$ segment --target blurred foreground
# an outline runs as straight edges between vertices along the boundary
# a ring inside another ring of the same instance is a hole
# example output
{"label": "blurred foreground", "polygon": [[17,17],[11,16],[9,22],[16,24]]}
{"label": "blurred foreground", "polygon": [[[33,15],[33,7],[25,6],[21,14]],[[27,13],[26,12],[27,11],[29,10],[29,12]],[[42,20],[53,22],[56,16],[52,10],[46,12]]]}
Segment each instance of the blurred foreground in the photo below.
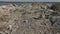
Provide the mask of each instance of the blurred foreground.
{"label": "blurred foreground", "polygon": [[0,34],[60,34],[60,10],[59,12],[56,8],[56,11],[53,7],[52,9],[48,7],[50,6],[47,5],[47,3],[32,3],[28,4],[27,3],[18,5],[15,4],[11,5],[13,4],[9,5],[6,5],[0,6]]}

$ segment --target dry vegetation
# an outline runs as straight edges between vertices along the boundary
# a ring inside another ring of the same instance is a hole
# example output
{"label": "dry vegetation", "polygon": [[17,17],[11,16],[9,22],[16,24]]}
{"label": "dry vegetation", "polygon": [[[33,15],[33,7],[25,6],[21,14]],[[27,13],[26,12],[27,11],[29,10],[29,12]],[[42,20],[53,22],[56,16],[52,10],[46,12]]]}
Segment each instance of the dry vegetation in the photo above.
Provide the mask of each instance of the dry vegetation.
{"label": "dry vegetation", "polygon": [[46,7],[48,7],[46,4],[42,3],[33,3],[31,4],[21,4],[20,6],[16,5],[12,5],[2,6],[0,8],[0,34],[60,34],[60,27],[59,29],[60,25],[60,15],[57,14],[60,12],[56,13],[57,11],[52,10]]}

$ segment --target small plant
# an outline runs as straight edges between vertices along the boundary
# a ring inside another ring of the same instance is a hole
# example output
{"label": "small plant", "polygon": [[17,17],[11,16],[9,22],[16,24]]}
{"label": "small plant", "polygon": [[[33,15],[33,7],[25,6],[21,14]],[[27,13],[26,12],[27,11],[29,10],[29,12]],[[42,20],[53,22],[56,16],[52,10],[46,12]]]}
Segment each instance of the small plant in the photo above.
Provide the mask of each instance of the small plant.
{"label": "small plant", "polygon": [[60,2],[50,2],[52,3],[48,3],[48,8],[49,8],[56,11],[60,11]]}
{"label": "small plant", "polygon": [[58,7],[56,5],[52,4],[48,4],[48,8],[54,10],[58,9]]}

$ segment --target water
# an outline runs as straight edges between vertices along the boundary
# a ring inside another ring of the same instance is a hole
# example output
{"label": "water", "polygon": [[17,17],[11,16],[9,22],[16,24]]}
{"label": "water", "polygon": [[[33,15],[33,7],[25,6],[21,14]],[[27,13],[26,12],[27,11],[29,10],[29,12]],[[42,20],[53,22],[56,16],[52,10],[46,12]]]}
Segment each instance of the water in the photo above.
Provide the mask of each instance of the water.
{"label": "water", "polygon": [[22,4],[17,2],[16,3],[12,3],[8,2],[10,3],[6,2],[8,3],[0,3],[0,6],[4,5],[15,4]]}
{"label": "water", "polygon": [[27,3],[28,4],[32,2],[2,2],[1,4],[0,2],[0,6],[4,5],[15,4],[19,5],[22,4]]}

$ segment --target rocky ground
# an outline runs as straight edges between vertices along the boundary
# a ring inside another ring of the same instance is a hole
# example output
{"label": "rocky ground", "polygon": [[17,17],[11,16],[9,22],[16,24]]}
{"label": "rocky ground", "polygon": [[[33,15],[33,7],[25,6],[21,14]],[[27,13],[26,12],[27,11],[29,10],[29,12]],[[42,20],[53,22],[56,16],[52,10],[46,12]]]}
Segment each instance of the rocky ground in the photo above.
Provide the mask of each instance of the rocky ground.
{"label": "rocky ground", "polygon": [[0,9],[0,34],[60,34],[60,13],[59,15],[60,12],[59,11],[55,11],[51,9],[48,8],[47,4],[41,3],[32,3],[30,4],[20,4],[19,6],[17,5],[16,5],[12,4],[14,5],[9,5],[1,6]]}

